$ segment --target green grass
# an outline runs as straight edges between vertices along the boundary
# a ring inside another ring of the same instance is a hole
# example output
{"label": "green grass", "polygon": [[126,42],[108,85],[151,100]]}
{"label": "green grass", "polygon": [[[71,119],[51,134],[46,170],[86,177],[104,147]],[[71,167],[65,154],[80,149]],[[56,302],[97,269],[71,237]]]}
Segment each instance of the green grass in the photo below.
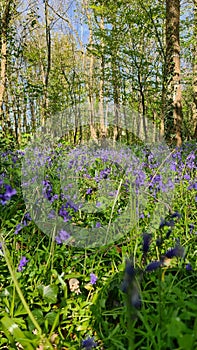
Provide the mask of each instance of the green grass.
{"label": "green grass", "polygon": [[[195,199],[196,189],[188,190],[189,181],[184,179],[176,185],[170,205],[173,212],[178,211],[182,217],[174,220],[174,225],[170,238],[164,239],[169,227],[159,228],[159,224],[151,232],[150,224],[152,219],[146,213],[154,213],[154,202],[150,197],[144,211],[145,215],[131,228],[122,232],[121,237],[105,246],[87,247],[58,244],[49,236],[44,234],[34,222],[30,221],[15,235],[16,225],[23,222],[26,209],[20,182],[20,159],[13,166],[12,155],[8,155],[8,159],[3,158],[1,165],[1,173],[4,172],[6,180],[18,192],[6,204],[1,206],[0,292],[0,349],[18,349],[20,344],[26,349],[38,349],[42,343],[44,349],[80,349],[83,340],[89,336],[94,338],[98,345],[96,349],[121,350],[145,349],[156,350],[192,350],[197,349],[197,268],[196,256],[197,252],[196,218],[197,212]],[[121,286],[125,275],[125,260],[132,258],[137,272],[137,282],[142,305],[140,309],[135,309],[128,300],[128,295],[122,292]],[[76,223],[83,228],[92,227],[99,219],[104,226],[110,220],[113,203],[108,202],[105,215],[84,214],[80,217],[78,212],[74,213],[73,209],[68,209],[73,216],[72,223]],[[174,247],[177,239],[185,252],[184,257],[169,259],[167,265],[150,272],[145,272],[146,265],[160,258],[169,248]],[[142,234],[147,231],[153,235],[150,247],[144,260],[142,248]],[[58,192],[57,167],[47,170]],[[79,282],[80,294],[70,290],[69,281],[75,277]],[[126,193],[123,189],[116,209],[125,208]],[[87,178],[86,182],[80,181],[80,190],[83,197],[90,184]],[[20,259],[24,256],[29,260],[20,273],[18,269]],[[94,273],[98,278],[94,285],[90,284],[90,273]],[[86,201],[94,202],[97,191],[96,187],[90,199],[86,196]],[[196,168],[189,172],[194,182],[196,181]],[[54,210],[58,210],[62,203],[59,199],[54,205]],[[183,154],[184,172],[187,172],[187,161]],[[103,164],[98,162],[97,171],[103,170]],[[158,238],[163,240],[161,246],[156,243]],[[186,269],[188,262],[192,267],[191,271]],[[167,212],[166,221],[172,215]],[[122,174],[115,185],[119,185]],[[95,173],[93,164],[90,172]],[[194,225],[192,230],[190,224]]]}

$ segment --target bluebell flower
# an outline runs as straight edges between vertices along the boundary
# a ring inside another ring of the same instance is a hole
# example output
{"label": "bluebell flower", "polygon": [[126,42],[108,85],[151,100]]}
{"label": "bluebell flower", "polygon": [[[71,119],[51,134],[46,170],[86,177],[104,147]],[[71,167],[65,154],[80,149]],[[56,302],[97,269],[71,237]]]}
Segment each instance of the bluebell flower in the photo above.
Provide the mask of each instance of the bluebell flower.
{"label": "bluebell flower", "polygon": [[168,220],[170,221],[166,221],[166,226],[170,227],[174,227],[175,226],[175,222],[172,220]]}
{"label": "bluebell flower", "polygon": [[92,192],[92,188],[88,188],[86,192],[86,194],[91,194]]}
{"label": "bluebell flower", "polygon": [[61,244],[66,241],[70,238],[70,234],[66,232],[66,231],[62,229],[62,230],[59,231],[57,237],[56,235],[55,239],[57,243],[57,244]]}
{"label": "bluebell flower", "polygon": [[188,231],[191,233],[192,233],[194,228],[194,223],[193,225],[192,223],[188,225],[190,230]]}
{"label": "bluebell flower", "polygon": [[69,221],[72,217],[70,216],[68,211],[65,210],[66,206],[64,205],[63,204],[59,211],[59,215],[63,217],[64,221],[65,222]]}
{"label": "bluebell flower", "polygon": [[159,224],[159,229],[160,229],[166,226],[170,227],[174,227],[175,224],[173,220],[170,220],[168,221],[164,219],[161,219],[160,226]]}
{"label": "bluebell flower", "polygon": [[169,238],[171,233],[172,233],[172,229],[169,229],[166,234],[166,239],[168,239]]}
{"label": "bluebell flower", "polygon": [[24,268],[29,260],[26,260],[28,259],[24,256],[23,256],[20,261],[18,267],[18,271],[21,272]]}
{"label": "bluebell flower", "polygon": [[197,182],[193,183],[192,183],[188,186],[188,190],[192,190],[193,189],[197,190]]}
{"label": "bluebell flower", "polygon": [[96,284],[96,282],[98,278],[94,273],[90,273],[90,282],[92,285]]}
{"label": "bluebell flower", "polygon": [[79,208],[78,205],[74,203],[71,199],[68,199],[65,206],[67,208],[71,207],[69,208],[73,209],[76,213],[77,212]]}
{"label": "bluebell flower", "polygon": [[47,180],[45,180],[41,183],[43,184],[43,189],[42,194],[43,192],[44,197],[50,201],[51,201],[52,197],[52,187],[51,183]]}
{"label": "bluebell flower", "polygon": [[127,275],[128,279],[132,280],[132,279],[135,277],[136,273],[134,266],[129,260],[126,261],[125,274]]}
{"label": "bluebell flower", "polygon": [[20,224],[17,224],[16,228],[14,233],[17,234],[20,232],[23,227],[23,225],[19,223]]}
{"label": "bluebell flower", "polygon": [[24,216],[25,219],[29,221],[33,220],[32,219],[29,213],[27,212]]}
{"label": "bluebell flower", "polygon": [[13,189],[10,185],[4,184],[4,187],[5,191],[2,195],[1,193],[0,196],[1,204],[4,205],[10,200],[12,196],[13,196],[17,193],[15,189]]}
{"label": "bluebell flower", "polygon": [[165,254],[166,257],[170,259],[172,259],[174,257],[179,257],[183,258],[185,255],[185,251],[184,247],[183,247],[178,243],[177,243],[174,248],[170,248]]}
{"label": "bluebell flower", "polygon": [[88,337],[88,338],[82,341],[82,348],[85,348],[85,350],[90,350],[95,347],[97,346],[97,344],[94,340],[94,337],[90,338],[92,337]]}
{"label": "bluebell flower", "polygon": [[57,201],[59,197],[58,194],[56,194],[52,196],[50,201],[51,201],[52,204],[56,199]]}
{"label": "bluebell flower", "polygon": [[186,268],[187,271],[192,271],[192,267],[190,263],[186,264],[185,268]]}
{"label": "bluebell flower", "polygon": [[55,216],[55,211],[52,209],[49,213],[48,215],[48,219],[51,219],[55,218],[56,214]]}
{"label": "bluebell flower", "polygon": [[100,171],[100,179],[107,179],[108,175],[110,174],[111,170],[110,168],[106,168],[106,169]]}
{"label": "bluebell flower", "polygon": [[152,235],[150,234],[144,233],[143,236],[143,240],[142,249],[144,254],[146,254],[148,252],[150,245],[152,237]]}
{"label": "bluebell flower", "polygon": [[162,266],[162,262],[160,261],[154,261],[150,263],[146,266],[146,267],[145,271],[150,272],[155,270]]}
{"label": "bluebell flower", "polygon": [[181,218],[181,214],[177,211],[175,211],[172,215],[171,213],[171,218],[179,218],[177,219]]}

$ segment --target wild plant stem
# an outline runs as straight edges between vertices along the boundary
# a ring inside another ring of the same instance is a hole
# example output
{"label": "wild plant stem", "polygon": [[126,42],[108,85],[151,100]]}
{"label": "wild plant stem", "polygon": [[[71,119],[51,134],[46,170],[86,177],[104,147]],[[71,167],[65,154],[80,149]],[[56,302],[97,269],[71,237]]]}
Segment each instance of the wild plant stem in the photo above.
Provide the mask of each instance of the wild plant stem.
{"label": "wild plant stem", "polygon": [[[8,249],[7,249],[3,240],[1,236],[1,239],[0,239],[3,252],[5,259],[6,262],[15,287],[21,301],[27,313],[33,324],[37,330],[40,337],[41,339],[42,335],[42,330],[33,315],[25,299],[18,282],[14,269],[12,266],[11,262],[11,258]],[[46,344],[50,350],[52,347],[49,341],[46,339]]]}
{"label": "wild plant stem", "polygon": [[128,350],[133,350],[135,349],[134,342],[135,335],[134,334],[134,320],[132,318],[132,314],[131,309],[130,300],[127,300],[127,305],[126,303],[127,311],[127,326],[128,342]]}

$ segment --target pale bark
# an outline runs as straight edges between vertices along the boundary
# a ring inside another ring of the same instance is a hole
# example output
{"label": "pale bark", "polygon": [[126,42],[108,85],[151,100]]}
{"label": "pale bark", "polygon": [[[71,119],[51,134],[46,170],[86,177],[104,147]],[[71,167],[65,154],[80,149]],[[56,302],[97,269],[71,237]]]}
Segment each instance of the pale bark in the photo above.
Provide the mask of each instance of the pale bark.
{"label": "pale bark", "polygon": [[[96,132],[94,125],[94,105],[93,86],[93,76],[94,62],[94,58],[92,54],[89,54],[91,55],[87,58],[87,62],[89,66],[88,69],[87,87],[88,95],[88,104],[89,114],[90,132],[90,136],[95,142],[99,142],[97,137]],[[93,35],[92,22],[91,15],[89,11],[87,2],[83,0],[83,4],[85,13],[87,20],[89,32],[89,44],[90,50],[92,49],[93,41]]]}
{"label": "pale bark", "polygon": [[193,49],[193,97],[192,112],[193,122],[194,138],[197,138],[197,0],[193,0],[194,8],[194,32],[193,34],[194,38]]}
{"label": "pale bark", "polygon": [[4,97],[6,88],[7,72],[7,45],[9,25],[11,17],[11,8],[12,0],[6,0],[5,3],[1,19],[1,69],[0,78],[1,76],[0,85],[0,122],[3,129],[4,127],[3,113],[3,109]]}
{"label": "pale bark", "polygon": [[45,34],[46,38],[47,56],[47,63],[44,75],[44,91],[43,110],[43,116],[42,125],[46,124],[45,123],[45,121],[48,115],[49,102],[48,97],[48,91],[49,77],[51,66],[51,35],[49,19],[48,6],[48,0],[46,0],[44,1],[45,11]]}
{"label": "pale bark", "polygon": [[[99,86],[99,110],[100,128],[101,139],[105,138],[106,136],[105,124],[104,115],[104,70],[105,68],[103,51],[104,49],[104,44],[102,38],[101,41],[101,46],[102,56],[100,60],[100,70],[101,76]],[[102,16],[99,24],[101,32],[102,31],[104,30],[104,21]]]}
{"label": "pale bark", "polygon": [[[171,98],[171,106],[174,128],[174,132],[177,146],[180,146],[182,142],[181,130],[182,122],[182,98],[180,76],[180,41],[179,37],[180,17],[180,0],[166,0],[166,61],[167,67],[166,72],[168,80],[168,92]],[[173,125],[169,125],[167,132],[170,133],[173,129]],[[170,112],[168,116],[170,118]]]}

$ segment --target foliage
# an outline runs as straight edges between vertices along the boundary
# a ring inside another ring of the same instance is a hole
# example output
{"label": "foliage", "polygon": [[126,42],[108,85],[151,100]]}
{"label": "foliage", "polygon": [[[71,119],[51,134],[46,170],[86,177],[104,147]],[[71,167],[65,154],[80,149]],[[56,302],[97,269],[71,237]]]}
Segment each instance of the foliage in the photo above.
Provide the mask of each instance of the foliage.
{"label": "foliage", "polygon": [[[20,186],[20,163],[24,156],[22,151],[7,151],[2,154],[1,171],[1,194],[5,193],[4,183],[17,190],[1,206],[1,229],[0,272],[1,276],[0,301],[0,319],[1,325],[0,340],[1,348],[17,349],[19,342],[24,348],[35,349],[42,343],[46,348],[74,349],[91,346],[100,349],[170,349],[174,348],[185,349],[193,349],[197,346],[196,291],[196,225],[195,221],[196,211],[196,144],[186,144],[180,149],[175,150],[171,155],[171,166],[176,180],[176,184],[170,210],[156,227],[147,232],[150,215],[154,211],[155,205],[150,199],[147,203],[137,225],[128,230],[124,229],[122,236],[114,242],[104,246],[83,248],[54,241],[51,236],[41,232],[25,209],[25,205]],[[84,168],[91,178],[87,177],[87,182],[81,180],[84,172],[80,170],[79,191],[87,204],[92,202],[97,194],[98,188],[93,189],[93,198],[87,194],[87,189],[99,185],[93,178],[96,177],[100,182],[113,183],[113,189],[119,185],[119,181],[123,176],[126,163],[122,159],[122,167],[112,159],[108,149],[108,158],[103,162],[103,152],[98,152],[94,163],[83,157],[85,153],[83,149],[69,149],[59,145],[56,150],[59,158],[54,157],[52,164],[45,164],[46,172],[50,177],[53,193],[47,192],[49,203],[52,195],[59,194],[58,176],[58,158],[61,163],[76,161],[75,167]],[[152,157],[151,152],[139,146],[131,148],[133,153],[148,161],[144,170],[147,176],[147,181],[151,181],[151,177],[159,168],[158,159]],[[153,188],[149,187],[150,192],[157,189],[155,198],[159,199],[160,188],[164,185],[159,177]],[[92,215],[84,215],[84,227],[91,226],[93,221],[99,220]],[[127,192],[121,191],[121,199],[116,210],[125,208]],[[73,216],[73,223],[80,225],[77,212],[71,208],[67,208]],[[107,210],[104,210],[101,226],[109,219]],[[129,265],[132,261],[136,284],[132,284],[133,272]],[[128,288],[133,285],[132,290],[127,294]],[[106,165],[112,169],[106,172]],[[137,167],[137,174],[143,170]],[[125,259],[128,261],[125,269]]]}

